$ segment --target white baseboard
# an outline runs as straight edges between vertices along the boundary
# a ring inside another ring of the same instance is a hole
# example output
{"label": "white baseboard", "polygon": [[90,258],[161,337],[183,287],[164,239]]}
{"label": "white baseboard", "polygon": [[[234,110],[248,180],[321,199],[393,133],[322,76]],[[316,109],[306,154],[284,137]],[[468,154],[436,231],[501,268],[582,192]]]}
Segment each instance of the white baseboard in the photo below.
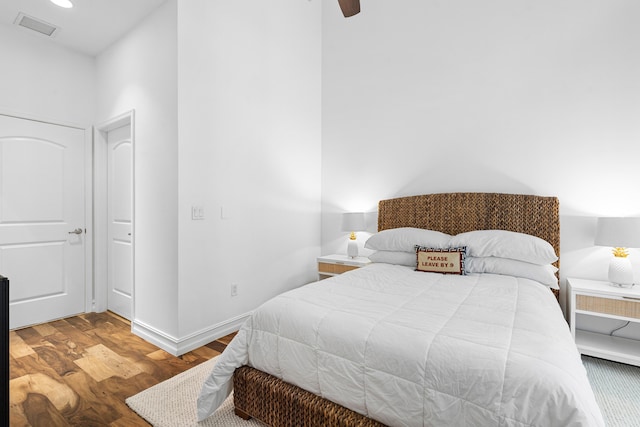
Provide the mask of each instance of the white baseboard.
{"label": "white baseboard", "polygon": [[247,318],[251,316],[252,312],[248,312],[239,316],[229,319],[205,329],[180,338],[172,336],[152,327],[140,321],[134,320],[131,322],[132,326],[132,332],[136,335],[155,345],[171,354],[175,356],[179,356],[211,342],[240,329]]}

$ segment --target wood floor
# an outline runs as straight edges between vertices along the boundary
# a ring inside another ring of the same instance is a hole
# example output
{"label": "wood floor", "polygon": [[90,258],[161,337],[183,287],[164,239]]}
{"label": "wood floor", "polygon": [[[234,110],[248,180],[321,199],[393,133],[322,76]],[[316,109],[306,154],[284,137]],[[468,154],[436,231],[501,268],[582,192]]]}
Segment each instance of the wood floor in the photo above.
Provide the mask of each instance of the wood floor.
{"label": "wood floor", "polygon": [[131,333],[129,322],[109,312],[88,314],[10,332],[10,423],[11,427],[92,426],[147,426],[149,425],[126,405],[125,399],[141,391],[193,367],[220,354],[233,337],[233,334],[199,348],[179,357],[175,357]]}

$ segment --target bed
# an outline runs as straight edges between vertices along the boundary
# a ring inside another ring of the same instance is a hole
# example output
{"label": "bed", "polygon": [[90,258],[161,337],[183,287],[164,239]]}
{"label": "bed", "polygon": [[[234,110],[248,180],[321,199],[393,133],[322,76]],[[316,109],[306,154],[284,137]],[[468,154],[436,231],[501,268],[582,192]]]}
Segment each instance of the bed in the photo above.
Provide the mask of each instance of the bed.
{"label": "bed", "polygon": [[[271,300],[256,310],[222,355],[204,384],[198,400],[198,419],[207,418],[233,390],[236,414],[244,418],[253,417],[271,426],[296,426],[465,425],[496,426],[605,425],[557,300],[557,287],[518,273],[484,272],[459,275],[417,271],[416,267],[388,261],[381,262],[287,292]],[[436,239],[438,233],[447,234],[447,243],[466,244],[461,251],[471,250],[467,261],[511,256],[522,249],[540,256],[546,272],[556,273],[559,261],[559,203],[554,197],[492,193],[442,193],[384,200],[379,203],[378,236],[396,236],[384,244],[395,243],[406,230]],[[478,251],[477,236],[482,235],[482,251],[496,241],[480,230],[535,239],[535,247],[520,245],[511,252],[503,253],[511,246],[498,242],[484,259]],[[439,243],[415,247],[431,251]],[[546,245],[538,255],[538,240]]]}

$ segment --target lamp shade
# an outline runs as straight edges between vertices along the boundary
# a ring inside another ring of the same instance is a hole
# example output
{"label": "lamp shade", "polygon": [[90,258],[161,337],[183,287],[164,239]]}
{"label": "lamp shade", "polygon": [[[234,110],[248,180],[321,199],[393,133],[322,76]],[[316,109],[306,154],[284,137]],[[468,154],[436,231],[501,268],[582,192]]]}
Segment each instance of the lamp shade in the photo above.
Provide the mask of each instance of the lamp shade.
{"label": "lamp shade", "polygon": [[352,232],[359,231],[363,231],[365,228],[365,222],[364,213],[360,212],[357,213],[351,212],[343,214],[342,223],[342,231]]}
{"label": "lamp shade", "polygon": [[594,243],[598,246],[620,247],[627,248],[640,248],[640,217],[603,217],[598,219],[597,224],[597,229]]}

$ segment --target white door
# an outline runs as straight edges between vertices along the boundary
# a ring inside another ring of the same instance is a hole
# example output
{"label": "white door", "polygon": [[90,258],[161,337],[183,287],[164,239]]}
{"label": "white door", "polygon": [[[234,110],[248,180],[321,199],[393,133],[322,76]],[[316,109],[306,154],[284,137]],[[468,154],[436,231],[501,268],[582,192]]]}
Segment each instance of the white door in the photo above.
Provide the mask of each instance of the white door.
{"label": "white door", "polygon": [[132,160],[131,125],[129,124],[109,131],[107,135],[107,190],[108,250],[107,254],[108,309],[128,319],[131,318],[133,284],[132,257]]}
{"label": "white door", "polygon": [[84,279],[85,257],[85,169],[84,164],[85,132],[81,129],[0,115],[0,273],[10,279],[10,328],[12,329],[74,315],[85,311],[85,284]]}

